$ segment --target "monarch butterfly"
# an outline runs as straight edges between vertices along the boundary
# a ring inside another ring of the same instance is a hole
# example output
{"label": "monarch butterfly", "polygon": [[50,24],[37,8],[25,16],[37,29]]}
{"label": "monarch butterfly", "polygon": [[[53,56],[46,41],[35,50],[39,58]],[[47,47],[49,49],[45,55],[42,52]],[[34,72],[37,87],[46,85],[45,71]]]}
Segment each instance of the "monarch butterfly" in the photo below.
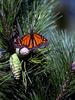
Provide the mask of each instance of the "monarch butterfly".
{"label": "monarch butterfly", "polygon": [[48,40],[38,33],[29,33],[25,35],[21,38],[20,39],[16,39],[16,44],[15,42],[16,46],[22,47],[26,47],[30,50],[37,48],[46,44],[47,44]]}
{"label": "monarch butterfly", "polygon": [[21,64],[21,63],[16,53],[12,54],[14,55],[11,55],[9,62],[10,60],[10,66],[15,79],[18,80],[20,79],[21,71],[22,71]]}

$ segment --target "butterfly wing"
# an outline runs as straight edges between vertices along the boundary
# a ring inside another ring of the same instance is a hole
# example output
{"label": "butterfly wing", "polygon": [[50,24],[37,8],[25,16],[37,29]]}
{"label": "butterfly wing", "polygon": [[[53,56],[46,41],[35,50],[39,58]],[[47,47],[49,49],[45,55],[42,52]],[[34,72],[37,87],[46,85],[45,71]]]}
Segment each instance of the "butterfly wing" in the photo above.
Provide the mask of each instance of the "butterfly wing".
{"label": "butterfly wing", "polygon": [[47,44],[48,40],[41,35],[39,34],[34,34],[34,48],[37,47],[39,47],[43,45]]}
{"label": "butterfly wing", "polygon": [[20,41],[21,41],[21,44],[24,45],[28,46],[30,42],[30,34],[27,34],[23,36]]}
{"label": "butterfly wing", "polygon": [[46,43],[47,43],[47,39],[42,36],[42,35],[35,33],[33,34],[27,34],[22,37],[20,41],[21,41],[21,45],[26,46],[30,49],[33,49],[38,47]]}
{"label": "butterfly wing", "polygon": [[20,41],[21,41],[21,45],[25,46],[29,48],[33,48],[32,39],[30,34],[27,34],[23,36]]}

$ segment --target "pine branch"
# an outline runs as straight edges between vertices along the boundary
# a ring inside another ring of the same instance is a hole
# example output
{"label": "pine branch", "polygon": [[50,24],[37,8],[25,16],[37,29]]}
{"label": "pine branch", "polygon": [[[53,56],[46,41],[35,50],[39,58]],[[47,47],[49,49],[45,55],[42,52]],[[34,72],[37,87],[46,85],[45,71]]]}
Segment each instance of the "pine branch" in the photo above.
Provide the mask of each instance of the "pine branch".
{"label": "pine branch", "polygon": [[[33,28],[34,32],[38,32],[43,33],[49,29],[47,28],[54,29],[55,27],[55,23],[54,25],[55,21],[53,19],[56,17],[54,16],[53,16],[52,12],[54,8],[55,3],[56,4],[53,0],[53,2],[51,1],[47,1],[49,0],[45,1],[41,0],[41,1],[34,0],[31,4],[28,4],[28,1],[24,2],[23,3],[18,16],[19,21],[23,31],[23,34],[28,33],[31,27]],[[25,9],[27,10],[24,10]]]}
{"label": "pine branch", "polygon": [[[17,81],[15,86],[14,83],[13,79],[9,80],[8,84],[7,84],[10,89],[10,85],[9,85],[10,83],[12,88],[13,87],[14,96],[13,94],[12,99],[13,98],[21,99],[23,95],[24,99],[28,98],[26,99],[38,100],[39,98],[43,98],[40,100],[60,100],[64,97],[65,93],[67,96],[75,92],[75,78],[73,74],[70,78],[71,73],[70,75],[69,71],[71,70],[70,66],[71,64],[75,59],[75,39],[75,35],[71,33],[72,34],[67,34],[67,32],[66,31],[58,33],[58,31],[54,29],[55,27],[55,19],[53,22],[51,14],[53,7],[52,5],[52,9],[50,4],[46,6],[47,2],[42,0],[43,3],[39,5],[38,6],[39,2],[37,3],[36,2],[36,0],[35,1],[33,4],[27,7],[31,7],[29,9],[29,13],[24,13],[29,15],[24,16],[24,14],[22,17],[23,12],[20,17],[19,15],[18,18],[19,20],[18,24],[17,22],[18,28],[21,34],[24,34],[21,32],[28,32],[29,27],[32,23],[36,32],[41,32],[42,35],[45,32],[47,36],[49,41],[49,45],[48,46],[46,50],[46,48],[42,50],[43,49],[38,50],[37,52],[33,52],[30,56],[30,59],[27,60],[26,71],[28,72],[26,72],[29,77],[30,81],[31,79],[31,85],[27,78],[27,90],[25,94],[24,88],[22,85],[20,88],[20,90],[19,89],[15,89],[16,86],[17,86]],[[7,87],[5,83],[3,86],[4,90],[5,89],[4,87],[8,88]],[[23,30],[21,31],[20,27],[21,24],[22,29]],[[34,8],[33,6],[34,3],[35,3]],[[7,92],[7,90],[5,90],[6,94]],[[20,91],[21,90],[22,90],[21,93],[20,95]],[[7,26],[8,30],[10,29]],[[1,87],[1,90],[3,93],[2,89]],[[19,26],[19,21],[20,23],[20,25]],[[36,6],[35,6],[36,4],[38,5]],[[19,85],[21,85],[22,84],[18,84]],[[5,24],[4,26],[6,27]],[[52,25],[54,26],[49,26]],[[9,90],[12,91],[11,89]],[[16,91],[15,93],[14,90]],[[9,96],[8,98],[10,98]],[[28,8],[27,9],[28,11]],[[34,9],[31,9],[32,8]],[[50,11],[51,10],[51,13]],[[12,94],[11,92],[10,93]]]}
{"label": "pine branch", "polygon": [[56,100],[62,100],[63,97],[66,91],[66,87],[68,86],[69,82],[69,80],[65,80],[63,84],[60,88],[59,92],[60,92],[57,97]]}
{"label": "pine branch", "polygon": [[16,0],[18,1],[12,0],[14,1],[8,0],[7,1],[6,3],[6,0],[2,0],[0,6],[1,4],[0,11],[0,18],[2,26],[3,30],[2,28],[3,32],[2,33],[4,37],[4,39],[9,40],[10,39],[12,34],[13,34],[12,29],[13,31],[13,24],[15,20],[17,14],[19,10],[22,0]]}
{"label": "pine branch", "polygon": [[1,11],[0,13],[1,21],[3,29],[3,35],[6,40],[9,40],[11,33],[8,25],[6,21],[6,17],[4,13],[4,12]]}

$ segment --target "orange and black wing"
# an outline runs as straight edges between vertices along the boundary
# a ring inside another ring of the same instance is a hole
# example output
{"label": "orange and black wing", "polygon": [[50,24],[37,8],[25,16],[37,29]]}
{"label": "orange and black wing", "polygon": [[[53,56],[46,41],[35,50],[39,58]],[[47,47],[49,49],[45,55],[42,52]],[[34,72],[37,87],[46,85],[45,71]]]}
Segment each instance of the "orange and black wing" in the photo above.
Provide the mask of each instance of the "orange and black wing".
{"label": "orange and black wing", "polygon": [[43,44],[47,43],[48,40],[42,36],[43,35],[37,34],[35,32],[34,37],[33,42],[34,40],[33,44],[34,42],[34,47],[38,47],[43,45]]}
{"label": "orange and black wing", "polygon": [[32,39],[30,34],[27,34],[23,36],[20,41],[21,41],[21,45],[26,46],[31,49],[32,47],[33,49]]}
{"label": "orange and black wing", "polygon": [[48,40],[41,35],[36,33],[32,34],[27,34],[22,37],[20,41],[21,41],[21,45],[27,46],[30,50],[31,49],[36,48],[46,43],[47,41]]}

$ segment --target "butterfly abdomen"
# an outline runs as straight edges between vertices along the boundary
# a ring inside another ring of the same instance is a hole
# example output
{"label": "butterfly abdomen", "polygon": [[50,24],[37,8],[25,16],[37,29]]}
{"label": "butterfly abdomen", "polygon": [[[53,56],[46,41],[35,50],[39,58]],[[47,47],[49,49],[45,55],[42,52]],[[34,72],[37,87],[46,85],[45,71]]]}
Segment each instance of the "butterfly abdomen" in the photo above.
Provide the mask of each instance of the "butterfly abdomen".
{"label": "butterfly abdomen", "polygon": [[21,70],[22,72],[21,63],[16,53],[14,54],[10,57],[10,67],[12,71],[13,75],[16,80],[19,80],[21,76]]}

